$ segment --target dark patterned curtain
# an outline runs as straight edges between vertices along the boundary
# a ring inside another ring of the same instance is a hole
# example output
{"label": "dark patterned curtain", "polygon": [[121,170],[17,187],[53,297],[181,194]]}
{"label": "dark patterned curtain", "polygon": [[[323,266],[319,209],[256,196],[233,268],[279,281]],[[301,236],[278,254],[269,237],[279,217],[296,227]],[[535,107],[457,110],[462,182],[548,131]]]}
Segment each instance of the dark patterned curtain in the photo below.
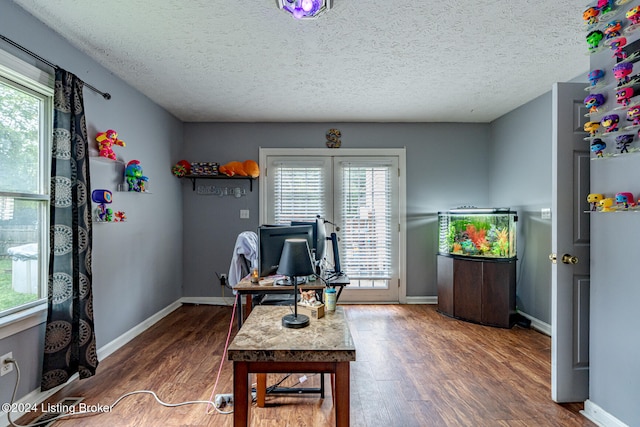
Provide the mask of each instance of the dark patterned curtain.
{"label": "dark patterned curtain", "polygon": [[94,375],[98,364],[94,331],[91,274],[92,233],[91,204],[88,195],[90,187],[87,136],[82,93],[84,82],[65,70],[57,69],[55,81],[53,139],[51,174],[50,243],[48,290],[48,308],[41,389],[47,390],[64,383],[77,371],[81,379]]}

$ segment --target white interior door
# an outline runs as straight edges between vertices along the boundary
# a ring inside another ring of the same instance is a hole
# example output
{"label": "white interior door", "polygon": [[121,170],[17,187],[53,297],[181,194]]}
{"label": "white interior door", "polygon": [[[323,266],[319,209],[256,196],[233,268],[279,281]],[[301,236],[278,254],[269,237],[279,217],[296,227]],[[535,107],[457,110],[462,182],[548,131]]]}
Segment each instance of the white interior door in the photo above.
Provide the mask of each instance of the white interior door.
{"label": "white interior door", "polygon": [[577,402],[587,400],[589,391],[589,347],[590,225],[589,208],[585,198],[589,192],[590,166],[589,143],[583,139],[586,134],[582,127],[589,119],[584,116],[586,112],[583,102],[585,95],[584,84],[568,83],[558,83],[553,86],[552,112],[553,116],[552,193],[552,254],[557,258],[552,267],[552,310],[551,314],[552,332],[552,399],[557,402]]}

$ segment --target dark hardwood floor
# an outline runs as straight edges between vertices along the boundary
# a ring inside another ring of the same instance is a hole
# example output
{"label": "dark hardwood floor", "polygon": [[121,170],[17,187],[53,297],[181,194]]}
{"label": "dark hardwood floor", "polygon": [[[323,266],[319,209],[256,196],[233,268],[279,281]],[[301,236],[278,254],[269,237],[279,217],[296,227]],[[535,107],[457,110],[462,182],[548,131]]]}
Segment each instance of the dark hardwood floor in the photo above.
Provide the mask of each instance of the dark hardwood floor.
{"label": "dark hardwood floor", "polygon": [[[345,309],[357,351],[357,361],[351,364],[351,425],[372,427],[387,426],[415,427],[434,426],[595,426],[579,413],[583,404],[558,405],[550,399],[550,338],[535,331],[518,327],[508,330],[470,324],[440,315],[432,305],[346,305]],[[65,397],[83,397],[86,405],[110,405],[123,394],[137,390],[151,390],[168,403],[209,399],[212,392],[223,351],[231,315],[231,307],[186,305],[175,311],[100,363],[97,375],[89,379],[73,382],[47,401],[53,404]],[[92,416],[79,416],[56,422],[54,426],[232,426],[232,415],[219,414],[202,404],[168,408],[160,405],[149,394],[137,394],[124,399],[109,413]],[[267,396],[267,408],[252,408],[252,426],[328,426],[334,423],[332,401],[329,388],[324,401],[317,394],[277,396]],[[232,364],[225,360],[216,393],[232,393]],[[309,380],[303,384],[318,387],[319,375],[308,374]],[[296,375],[286,379],[283,385],[295,386],[300,376]],[[269,375],[268,385],[281,379],[280,375]],[[38,415],[33,414],[18,420],[23,424]]]}

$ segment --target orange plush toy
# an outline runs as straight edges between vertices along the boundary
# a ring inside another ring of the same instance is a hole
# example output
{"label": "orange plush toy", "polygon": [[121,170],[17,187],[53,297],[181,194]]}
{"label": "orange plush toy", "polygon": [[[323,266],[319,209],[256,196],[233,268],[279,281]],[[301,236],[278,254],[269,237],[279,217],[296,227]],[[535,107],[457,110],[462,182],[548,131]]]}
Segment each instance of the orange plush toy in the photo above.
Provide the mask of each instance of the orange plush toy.
{"label": "orange plush toy", "polygon": [[257,178],[260,174],[260,170],[258,165],[255,161],[251,160],[246,160],[243,164],[244,170],[247,174],[249,176],[253,178]]}
{"label": "orange plush toy", "polygon": [[259,177],[259,166],[255,161],[251,160],[244,161],[246,162],[232,161],[219,167],[219,172],[228,176],[241,176],[245,177],[248,176],[254,178]]}

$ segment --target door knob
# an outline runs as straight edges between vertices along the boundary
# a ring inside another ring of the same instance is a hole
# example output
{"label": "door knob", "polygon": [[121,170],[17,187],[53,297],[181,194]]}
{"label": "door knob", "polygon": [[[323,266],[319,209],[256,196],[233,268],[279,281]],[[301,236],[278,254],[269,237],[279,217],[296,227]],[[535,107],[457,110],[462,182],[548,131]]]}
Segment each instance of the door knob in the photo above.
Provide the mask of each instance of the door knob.
{"label": "door knob", "polygon": [[553,253],[549,255],[549,258],[552,263],[555,264],[557,263],[557,255],[554,253]]}
{"label": "door knob", "polygon": [[568,254],[564,254],[562,258],[562,262],[566,264],[577,264],[578,262],[578,258],[574,256]]}

